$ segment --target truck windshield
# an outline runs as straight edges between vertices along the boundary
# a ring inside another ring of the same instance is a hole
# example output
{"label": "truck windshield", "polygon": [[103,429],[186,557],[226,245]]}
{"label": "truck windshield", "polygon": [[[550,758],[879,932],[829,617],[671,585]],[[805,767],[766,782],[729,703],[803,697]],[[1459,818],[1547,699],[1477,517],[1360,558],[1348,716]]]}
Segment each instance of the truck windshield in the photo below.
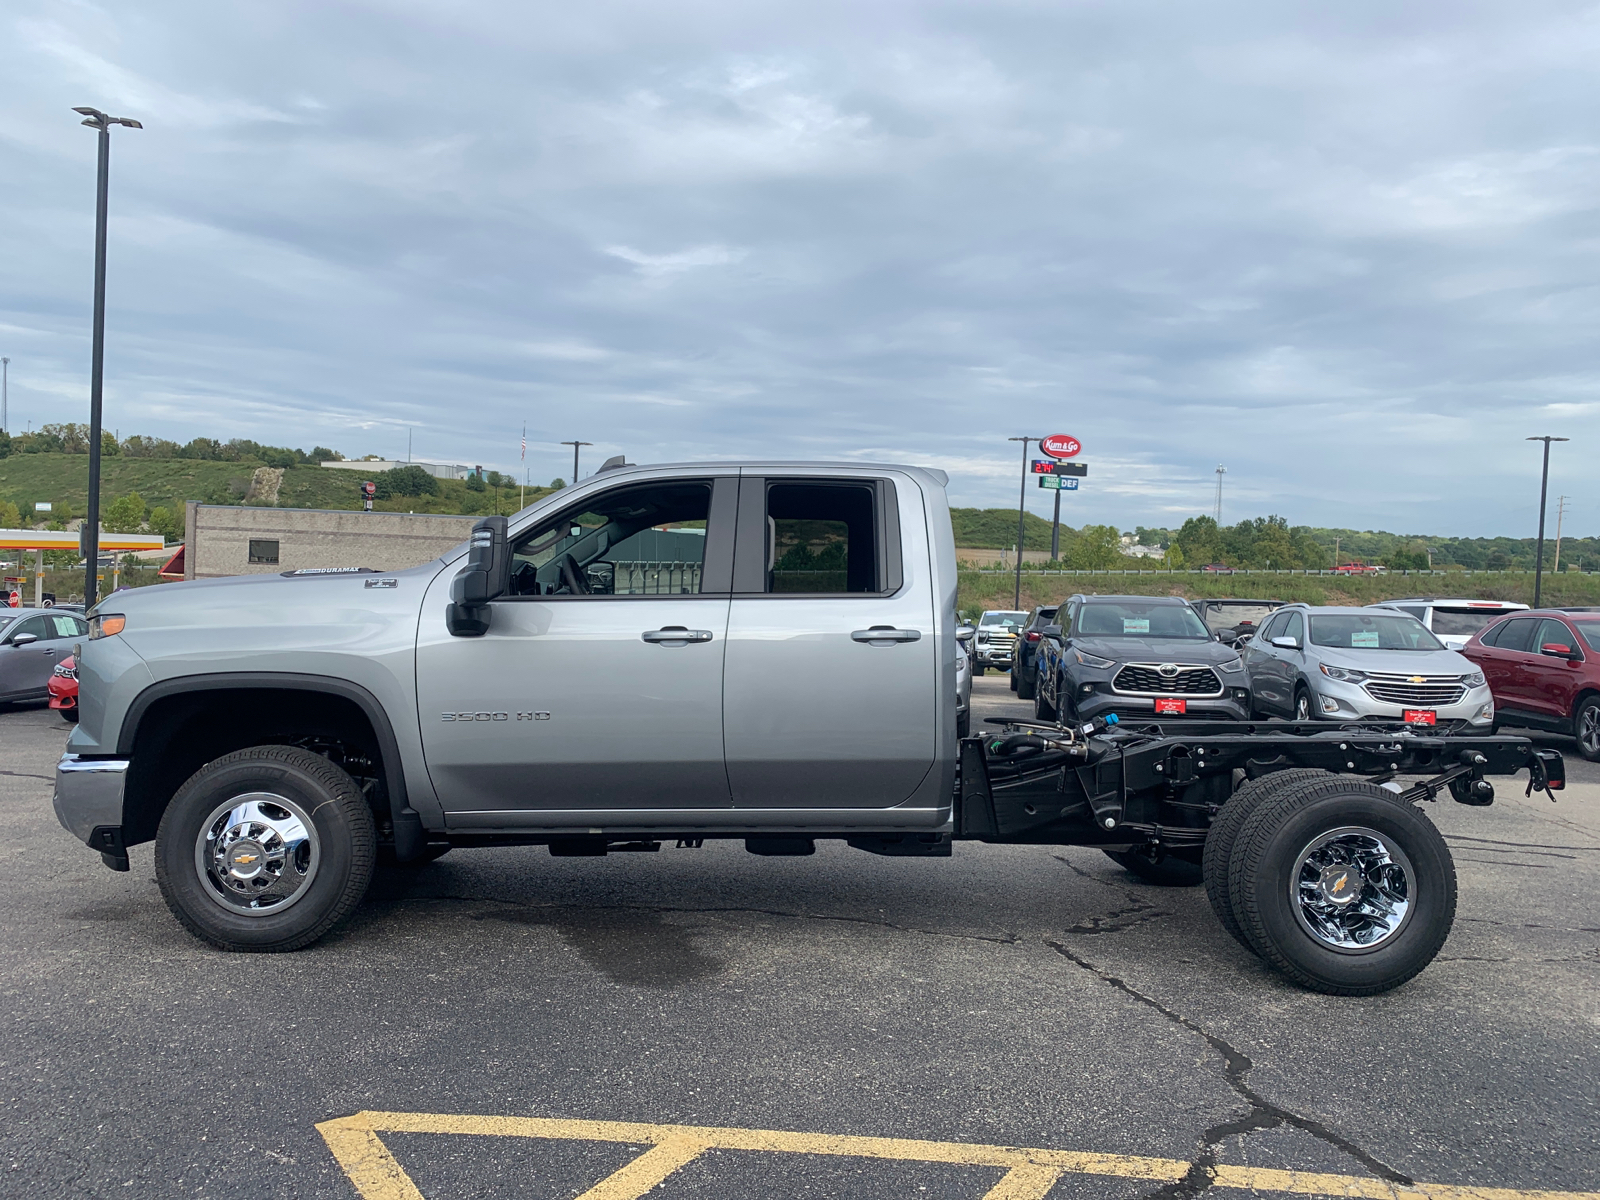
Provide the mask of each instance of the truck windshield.
{"label": "truck windshield", "polygon": [[984,627],[1001,626],[1020,628],[1026,619],[1027,614],[1020,612],[990,612],[982,614],[980,625]]}
{"label": "truck windshield", "polygon": [[1118,638],[1210,640],[1210,633],[1189,605],[1130,602],[1092,602],[1083,605],[1078,616],[1077,635],[1090,638]]}
{"label": "truck windshield", "polygon": [[1416,651],[1438,651],[1446,648],[1414,617],[1399,615],[1330,614],[1310,616],[1310,641],[1316,645],[1336,648]]}

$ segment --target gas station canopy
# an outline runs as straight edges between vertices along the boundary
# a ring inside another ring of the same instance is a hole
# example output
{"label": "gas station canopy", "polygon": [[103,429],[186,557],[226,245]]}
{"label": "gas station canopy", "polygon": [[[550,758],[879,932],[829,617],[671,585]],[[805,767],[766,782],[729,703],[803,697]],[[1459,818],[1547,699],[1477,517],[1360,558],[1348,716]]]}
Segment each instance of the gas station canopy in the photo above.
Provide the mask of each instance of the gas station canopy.
{"label": "gas station canopy", "polygon": [[[65,531],[0,529],[0,549],[43,550],[68,550],[76,552],[80,550],[79,533]],[[105,552],[148,551],[164,549],[164,536],[157,534],[122,534],[102,531],[99,538],[99,550]]]}

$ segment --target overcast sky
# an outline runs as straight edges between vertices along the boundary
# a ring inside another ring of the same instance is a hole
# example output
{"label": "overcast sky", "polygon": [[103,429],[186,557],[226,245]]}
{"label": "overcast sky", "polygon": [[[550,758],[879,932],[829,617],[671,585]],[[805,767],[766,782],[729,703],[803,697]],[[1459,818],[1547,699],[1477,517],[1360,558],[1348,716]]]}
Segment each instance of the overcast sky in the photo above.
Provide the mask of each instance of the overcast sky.
{"label": "overcast sky", "polygon": [[[1205,3],[757,3],[199,3],[10,0],[0,21],[0,353],[10,357],[11,427],[87,418],[95,138],[69,109],[89,104],[146,124],[113,134],[106,426],[186,440],[200,434],[403,457],[413,427],[416,456],[516,470],[524,421],[534,482],[571,474],[564,438],[596,442],[584,471],[615,452],[640,462],[737,456],[908,461],[946,469],[954,504],[1015,505],[1020,454],[1006,436],[1063,432],[1082,439],[1090,477],[1062,506],[1070,523],[1171,524],[1212,508],[1216,464],[1226,464],[1224,520],[1277,512],[1294,522],[1458,534],[1533,534],[1540,433],[1572,437],[1554,456],[1551,493],[1572,496],[1569,532],[1600,533],[1600,482],[1591,466],[1600,432],[1600,8],[1581,4]],[[1049,498],[1030,483],[1029,508],[1047,515]]]}

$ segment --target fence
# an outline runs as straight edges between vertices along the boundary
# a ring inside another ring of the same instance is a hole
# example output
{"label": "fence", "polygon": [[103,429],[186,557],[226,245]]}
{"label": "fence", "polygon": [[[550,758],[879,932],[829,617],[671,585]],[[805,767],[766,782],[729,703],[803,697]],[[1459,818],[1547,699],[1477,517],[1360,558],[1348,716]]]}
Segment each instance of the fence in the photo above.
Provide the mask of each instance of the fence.
{"label": "fence", "polygon": [[700,586],[702,564],[698,562],[672,561],[668,562],[626,561],[614,563],[613,595],[672,595],[698,593]]}
{"label": "fence", "polygon": [[[1474,569],[1395,570],[1350,572],[1331,569],[1260,569],[1232,568],[1221,571],[1206,571],[1202,569],[1103,569],[1037,568],[1023,563],[1023,575],[1066,576],[1196,576],[1212,578],[1234,575],[1250,575],[1332,577],[1346,579],[1368,579],[1419,576],[1447,577],[1506,576],[1530,576],[1534,574],[1533,568],[1496,570]],[[1016,567],[1003,568],[961,568],[965,572],[982,575],[1015,575]],[[1570,575],[1595,576],[1599,571],[1560,571],[1545,570],[1545,576],[1552,579]]]}

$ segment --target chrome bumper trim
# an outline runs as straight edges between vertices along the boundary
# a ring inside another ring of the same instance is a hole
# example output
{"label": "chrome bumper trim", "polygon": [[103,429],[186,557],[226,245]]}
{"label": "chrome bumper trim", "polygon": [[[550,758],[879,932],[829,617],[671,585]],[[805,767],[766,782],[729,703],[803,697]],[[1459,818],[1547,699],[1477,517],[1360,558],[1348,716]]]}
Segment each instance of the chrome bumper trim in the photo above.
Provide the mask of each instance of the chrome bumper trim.
{"label": "chrome bumper trim", "polygon": [[62,826],[87,844],[96,827],[122,825],[124,785],[129,761],[121,759],[83,759],[67,753],[57,764],[53,805],[55,813]]}

